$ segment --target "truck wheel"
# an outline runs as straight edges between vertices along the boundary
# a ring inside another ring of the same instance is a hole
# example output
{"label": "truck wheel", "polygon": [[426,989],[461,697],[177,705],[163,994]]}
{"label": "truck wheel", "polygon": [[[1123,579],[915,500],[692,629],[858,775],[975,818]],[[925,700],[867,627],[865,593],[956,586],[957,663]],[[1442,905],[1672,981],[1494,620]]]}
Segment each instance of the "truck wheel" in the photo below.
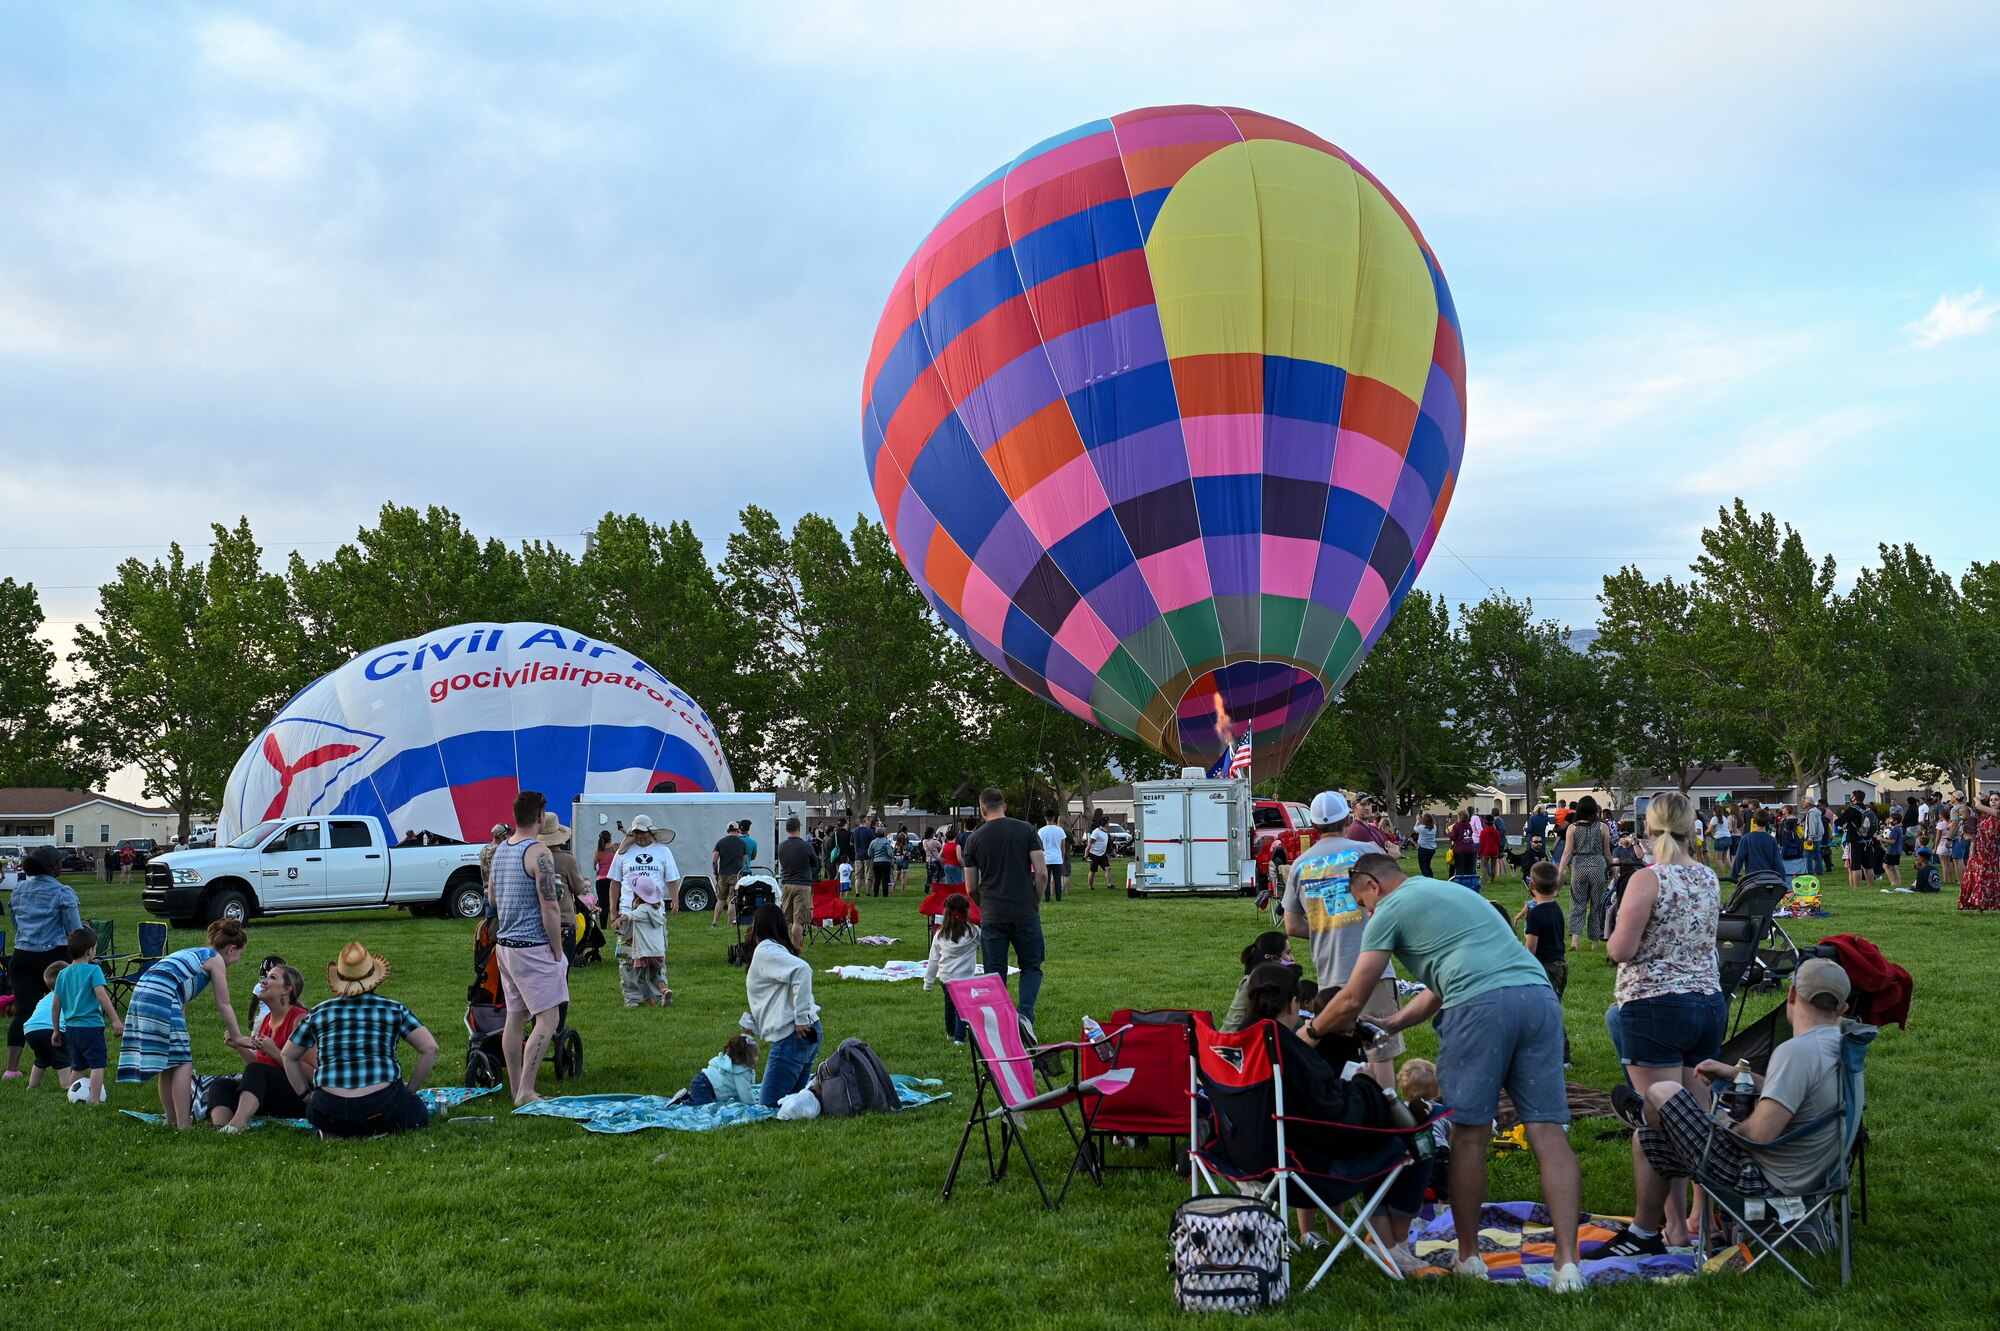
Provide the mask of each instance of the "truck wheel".
{"label": "truck wheel", "polygon": [[713,890],[705,881],[696,881],[683,886],[680,895],[681,910],[699,914],[707,913],[713,910],[716,898]]}
{"label": "truck wheel", "polygon": [[477,881],[467,881],[448,888],[444,897],[443,912],[454,918],[462,920],[473,920],[482,917],[485,905],[485,894]]}
{"label": "truck wheel", "polygon": [[215,893],[206,901],[206,918],[209,923],[228,920],[241,924],[247,923],[251,913],[249,900],[243,892],[231,889]]}

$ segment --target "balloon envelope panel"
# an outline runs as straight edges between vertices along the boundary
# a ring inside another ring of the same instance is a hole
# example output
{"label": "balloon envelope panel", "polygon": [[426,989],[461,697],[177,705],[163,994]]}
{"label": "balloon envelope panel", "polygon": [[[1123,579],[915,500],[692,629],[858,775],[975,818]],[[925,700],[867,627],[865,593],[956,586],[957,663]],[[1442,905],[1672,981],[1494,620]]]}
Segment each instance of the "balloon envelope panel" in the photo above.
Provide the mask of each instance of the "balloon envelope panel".
{"label": "balloon envelope panel", "polygon": [[1456,313],[1441,270],[1413,220],[1379,182],[1342,150],[1290,123],[1239,108],[1150,107],[1081,126],[1036,146],[973,187],[931,231],[896,281],[879,325],[864,380],[863,450],[882,515],[908,569],[944,621],[1016,681],[1074,715],[1204,766],[1248,730],[1257,777],[1275,775],[1393,617],[1429,552],[1451,498],[1464,447],[1464,367]]}
{"label": "balloon envelope panel", "polygon": [[268,817],[361,812],[382,817],[396,834],[425,830],[468,842],[484,842],[495,824],[512,821],[511,802],[520,789],[539,790],[560,814],[580,792],[646,792],[662,781],[683,792],[735,789],[712,722],[701,706],[628,651],[564,628],[538,623],[460,625],[375,649],[320,678],[289,702],[237,762],[225,789],[218,834],[224,840]]}

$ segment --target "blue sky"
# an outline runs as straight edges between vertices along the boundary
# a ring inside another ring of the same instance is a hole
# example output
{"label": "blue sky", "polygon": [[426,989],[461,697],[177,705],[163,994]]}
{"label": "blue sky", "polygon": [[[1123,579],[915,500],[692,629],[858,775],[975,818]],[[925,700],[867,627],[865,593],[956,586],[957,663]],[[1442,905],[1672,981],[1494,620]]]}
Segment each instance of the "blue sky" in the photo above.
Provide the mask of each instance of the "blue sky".
{"label": "blue sky", "polygon": [[871,505],[858,443],[860,373],[888,285],[938,214],[986,171],[1053,132],[1133,106],[1186,101],[1247,105],[1302,123],[1357,155],[1416,215],[1446,270],[1464,325],[1470,383],[1468,447],[1456,501],[1420,585],[1461,601],[1498,585],[1584,624],[1600,574],[1628,559],[1659,573],[1683,569],[1700,526],[1734,495],[1781,514],[1850,569],[1881,541],[1915,540],[1952,570],[1985,555],[1999,488],[1985,466],[2000,398],[2000,10],[1989,4],[1689,4],[1658,20],[1652,6],[1041,3],[984,5],[323,4],[9,6],[0,32],[0,570],[41,584],[59,642],[117,561],[246,513],[271,548],[324,556],[386,501],[445,504],[505,537],[578,532],[608,508],[686,519],[718,542],[743,502],[848,516]]}

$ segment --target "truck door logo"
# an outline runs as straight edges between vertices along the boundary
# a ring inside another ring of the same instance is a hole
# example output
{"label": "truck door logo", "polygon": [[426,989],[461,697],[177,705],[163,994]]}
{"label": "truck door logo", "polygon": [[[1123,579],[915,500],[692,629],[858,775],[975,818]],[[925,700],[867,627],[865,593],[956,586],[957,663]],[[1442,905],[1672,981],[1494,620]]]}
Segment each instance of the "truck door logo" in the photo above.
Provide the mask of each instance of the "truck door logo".
{"label": "truck door logo", "polygon": [[289,866],[287,869],[287,875],[288,879],[296,880],[299,876],[299,869],[295,866]]}

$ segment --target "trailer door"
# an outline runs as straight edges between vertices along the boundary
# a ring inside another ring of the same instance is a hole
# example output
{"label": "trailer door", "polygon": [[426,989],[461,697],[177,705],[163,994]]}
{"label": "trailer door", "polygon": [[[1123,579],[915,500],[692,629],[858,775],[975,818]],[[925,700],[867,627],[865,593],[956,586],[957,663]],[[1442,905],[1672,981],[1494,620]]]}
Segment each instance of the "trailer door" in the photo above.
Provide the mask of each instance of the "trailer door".
{"label": "trailer door", "polygon": [[1237,853],[1232,832],[1232,792],[1225,787],[1189,793],[1188,798],[1191,815],[1187,841],[1188,884],[1197,888],[1212,889],[1235,886],[1237,878]]}
{"label": "trailer door", "polygon": [[1141,865],[1142,886],[1155,889],[1183,889],[1190,885],[1187,841],[1188,815],[1188,795],[1184,790],[1144,791],[1135,810],[1143,841],[1136,849],[1136,857]]}

